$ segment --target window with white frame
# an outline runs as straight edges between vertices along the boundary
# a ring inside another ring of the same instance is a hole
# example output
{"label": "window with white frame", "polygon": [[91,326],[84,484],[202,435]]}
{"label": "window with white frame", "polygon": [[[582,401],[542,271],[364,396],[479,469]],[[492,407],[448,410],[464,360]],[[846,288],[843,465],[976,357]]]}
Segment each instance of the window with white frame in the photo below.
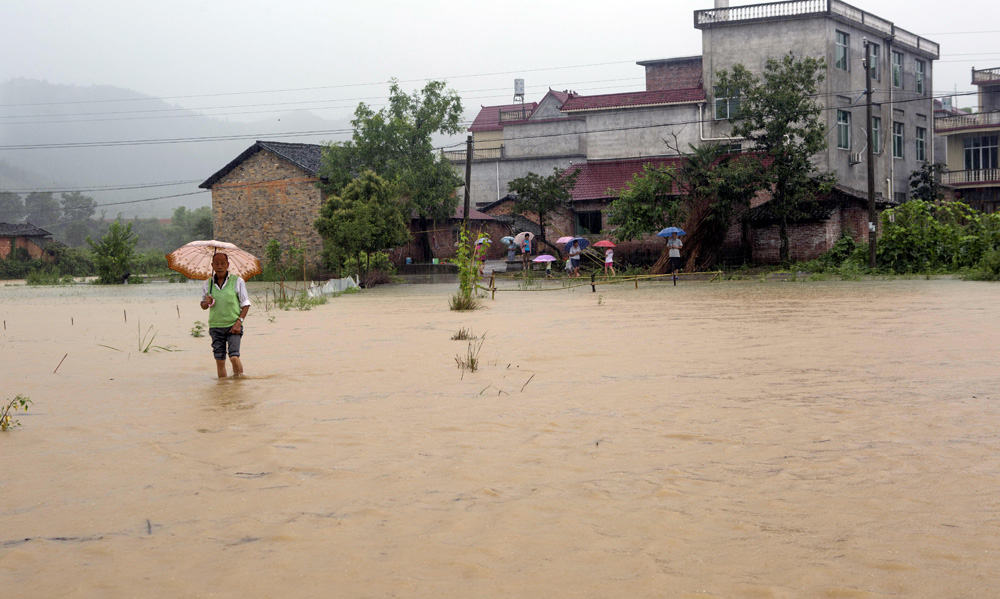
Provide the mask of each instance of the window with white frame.
{"label": "window with white frame", "polygon": [[965,165],[965,170],[973,170],[994,169],[998,168],[998,135],[987,135],[983,136],[968,137],[963,140]]}
{"label": "window with white frame", "polygon": [[915,136],[915,141],[916,159],[919,161],[926,161],[926,140],[927,132],[926,128],[920,127],[916,127]]}
{"label": "window with white frame", "polygon": [[872,79],[876,81],[881,81],[880,56],[880,47],[878,44],[870,43],[870,48],[871,64],[870,66]]}
{"label": "window with white frame", "polygon": [[903,53],[894,51],[891,53],[892,81],[892,86],[901,89],[903,86]]}
{"label": "window with white frame", "polygon": [[873,116],[871,126],[871,141],[873,152],[877,154],[881,152],[881,118]]}
{"label": "window with white frame", "polygon": [[849,150],[851,148],[850,131],[850,121],[851,113],[843,110],[837,110],[837,145],[838,149],[845,149]]}
{"label": "window with white frame", "polygon": [[850,71],[850,58],[849,45],[850,37],[846,32],[836,31],[835,48],[835,68],[846,71]]}
{"label": "window with white frame", "polygon": [[720,120],[735,119],[739,117],[740,100],[739,97],[739,90],[718,86],[714,86],[715,106],[715,119]]}
{"label": "window with white frame", "polygon": [[893,122],[893,158],[904,158],[904,123],[898,122]]}
{"label": "window with white frame", "polygon": [[916,93],[921,95],[925,94],[926,62],[921,60],[916,60],[915,65]]}

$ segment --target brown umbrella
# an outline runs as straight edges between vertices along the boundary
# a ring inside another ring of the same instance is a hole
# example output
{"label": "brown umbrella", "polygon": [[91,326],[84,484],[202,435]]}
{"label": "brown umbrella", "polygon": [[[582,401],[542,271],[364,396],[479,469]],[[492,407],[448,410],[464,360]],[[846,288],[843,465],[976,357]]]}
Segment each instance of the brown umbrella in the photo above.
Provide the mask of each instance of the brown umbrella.
{"label": "brown umbrella", "polygon": [[226,253],[229,260],[229,271],[241,277],[245,280],[262,273],[259,259],[235,245],[230,243],[213,240],[193,241],[166,255],[169,268],[182,274],[190,279],[206,280],[213,276],[212,259],[216,253]]}

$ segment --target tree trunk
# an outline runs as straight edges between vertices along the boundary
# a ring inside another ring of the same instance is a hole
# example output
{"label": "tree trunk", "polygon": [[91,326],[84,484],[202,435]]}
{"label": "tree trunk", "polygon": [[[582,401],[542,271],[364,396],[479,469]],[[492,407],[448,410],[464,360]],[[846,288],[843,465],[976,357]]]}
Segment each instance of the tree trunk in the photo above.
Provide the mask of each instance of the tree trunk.
{"label": "tree trunk", "polygon": [[782,215],[780,220],[779,231],[780,246],[779,253],[779,260],[782,264],[786,265],[790,263],[790,257],[788,231],[787,216]]}
{"label": "tree trunk", "polygon": [[418,221],[418,225],[420,229],[420,234],[419,236],[421,252],[422,253],[424,262],[429,263],[433,261],[433,251],[430,240],[430,231],[431,221],[425,217],[421,216]]}

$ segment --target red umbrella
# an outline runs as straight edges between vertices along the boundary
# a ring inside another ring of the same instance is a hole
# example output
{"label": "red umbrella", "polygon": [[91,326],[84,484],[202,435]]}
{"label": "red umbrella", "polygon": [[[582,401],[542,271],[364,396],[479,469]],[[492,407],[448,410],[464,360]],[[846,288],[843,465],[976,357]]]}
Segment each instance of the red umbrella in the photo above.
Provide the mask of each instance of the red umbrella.
{"label": "red umbrella", "polygon": [[602,240],[594,244],[594,247],[611,248],[617,247],[611,241],[607,240]]}

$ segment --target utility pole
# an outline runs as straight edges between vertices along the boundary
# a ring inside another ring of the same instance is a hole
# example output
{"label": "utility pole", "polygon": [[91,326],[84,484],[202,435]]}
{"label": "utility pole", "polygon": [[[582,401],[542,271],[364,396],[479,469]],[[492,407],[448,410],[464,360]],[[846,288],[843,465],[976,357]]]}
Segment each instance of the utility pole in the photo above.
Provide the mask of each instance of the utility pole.
{"label": "utility pole", "polygon": [[866,92],[867,100],[866,104],[867,156],[867,189],[869,204],[869,266],[872,270],[876,267],[877,221],[875,200],[874,141],[872,123],[872,100],[871,49],[870,43],[866,39],[864,43],[865,51],[865,58],[864,65],[866,76]]}
{"label": "utility pole", "polygon": [[463,216],[463,227],[467,232],[469,225],[470,203],[471,170],[473,151],[473,135],[467,135],[466,153],[465,176],[464,211]]}

